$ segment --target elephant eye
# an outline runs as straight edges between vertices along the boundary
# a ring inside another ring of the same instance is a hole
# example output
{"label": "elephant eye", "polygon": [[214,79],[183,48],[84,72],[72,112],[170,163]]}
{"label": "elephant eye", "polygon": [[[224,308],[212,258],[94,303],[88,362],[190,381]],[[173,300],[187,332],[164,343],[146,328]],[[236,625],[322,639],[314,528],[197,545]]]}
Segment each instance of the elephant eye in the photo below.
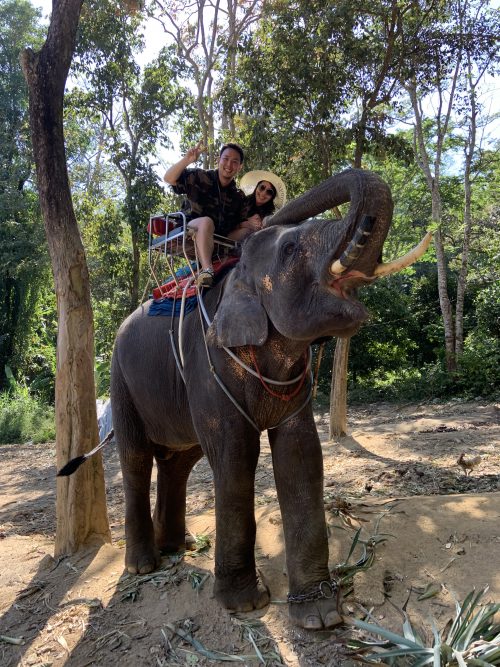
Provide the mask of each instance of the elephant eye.
{"label": "elephant eye", "polygon": [[296,243],[292,242],[288,242],[284,244],[282,248],[282,252],[283,256],[290,256],[294,254],[296,247]]}

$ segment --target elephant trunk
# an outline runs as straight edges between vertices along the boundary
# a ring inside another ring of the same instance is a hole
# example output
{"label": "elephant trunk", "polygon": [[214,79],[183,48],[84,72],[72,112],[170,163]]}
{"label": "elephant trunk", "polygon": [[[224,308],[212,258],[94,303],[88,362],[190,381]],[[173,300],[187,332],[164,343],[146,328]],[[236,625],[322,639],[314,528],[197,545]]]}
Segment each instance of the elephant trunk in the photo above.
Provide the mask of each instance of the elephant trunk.
{"label": "elephant trunk", "polygon": [[336,274],[354,265],[356,269],[371,276],[378,262],[383,244],[392,220],[393,203],[389,187],[376,173],[360,169],[349,169],[331,177],[284,207],[266,221],[266,226],[297,224],[346,202],[351,202],[346,216],[340,222],[332,223],[332,231],[336,241],[335,246],[340,250]]}
{"label": "elephant trunk", "polygon": [[340,173],[332,176],[285,206],[266,220],[266,226],[279,225],[290,225],[297,224],[346,202],[352,202],[346,218],[358,217],[363,213],[370,215],[370,209],[376,207],[377,201],[382,197],[391,201],[389,188],[379,176],[372,172],[360,169],[348,169]]}

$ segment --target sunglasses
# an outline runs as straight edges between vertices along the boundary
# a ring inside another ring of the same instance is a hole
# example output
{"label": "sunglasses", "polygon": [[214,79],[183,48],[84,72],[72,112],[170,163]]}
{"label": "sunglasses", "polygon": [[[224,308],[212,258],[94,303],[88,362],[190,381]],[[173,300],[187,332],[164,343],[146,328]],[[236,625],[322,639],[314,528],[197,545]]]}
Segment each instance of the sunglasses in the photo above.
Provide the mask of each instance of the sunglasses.
{"label": "sunglasses", "polygon": [[269,188],[267,188],[267,186],[263,184],[259,184],[257,188],[258,191],[262,193],[266,192],[265,193],[273,197],[274,197],[276,193],[275,192],[273,189]]}

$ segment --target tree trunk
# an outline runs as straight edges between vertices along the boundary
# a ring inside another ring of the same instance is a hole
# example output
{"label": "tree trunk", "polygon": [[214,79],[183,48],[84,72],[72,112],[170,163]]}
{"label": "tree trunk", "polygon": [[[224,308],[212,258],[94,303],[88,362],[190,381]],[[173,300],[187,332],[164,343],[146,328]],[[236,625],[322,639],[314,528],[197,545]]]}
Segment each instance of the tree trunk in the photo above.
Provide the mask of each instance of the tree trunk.
{"label": "tree trunk", "polygon": [[[70,459],[84,454],[97,444],[98,437],[93,370],[94,364],[93,325],[87,264],[72,204],[66,161],[63,128],[63,101],[65,84],[74,49],[76,33],[83,0],[54,0],[52,16],[46,41],[40,52],[24,51],[21,60],[29,91],[29,114],[40,201],[51,260],[57,298],[58,324],[56,384],[56,438],[57,466],[61,467]],[[73,476],[57,478],[57,518],[55,554],[73,553],[85,544],[111,542],[107,517],[102,462],[98,454],[79,469]]]}
{"label": "tree trunk", "polygon": [[473,81],[472,72],[473,68],[469,54],[467,72],[468,92],[470,108],[468,135],[465,147],[464,190],[464,224],[462,257],[457,286],[455,329],[455,352],[457,359],[463,353],[464,341],[464,304],[467,285],[468,263],[473,222],[472,217],[472,184],[471,180],[472,164],[476,147],[477,119],[478,111],[476,97],[476,85]]}
{"label": "tree trunk", "polygon": [[455,330],[455,354],[457,359],[463,353],[464,337],[464,306],[467,283],[468,263],[470,245],[470,241],[472,230],[472,220],[471,201],[472,195],[471,191],[470,170],[466,168],[464,179],[465,198],[464,213],[464,225],[462,255],[461,264],[457,286]]}
{"label": "tree trunk", "polygon": [[[453,93],[450,95],[448,111],[444,125],[438,124],[438,128],[436,141],[437,145],[434,157],[434,173],[431,172],[430,157],[426,147],[423,127],[424,123],[420,99],[417,92],[416,82],[412,81],[406,85],[412,104],[415,120],[414,131],[415,153],[425,177],[431,195],[432,209],[432,221],[438,226],[434,236],[434,242],[436,250],[439,301],[443,319],[445,346],[445,351],[447,370],[452,374],[456,369],[455,342],[452,305],[448,293],[448,285],[446,257],[440,229],[442,214],[440,187],[440,172],[443,142],[446,135],[453,97]],[[439,87],[440,99],[442,96],[442,91]],[[458,69],[455,69],[455,82]]]}
{"label": "tree trunk", "polygon": [[[329,430],[330,438],[347,434],[347,375],[349,356],[350,342],[350,338],[346,339],[337,339],[333,360],[330,402],[330,426]],[[357,168],[361,168],[363,152],[363,144],[366,121],[366,111],[364,108],[362,118],[362,131],[357,127],[354,161],[353,167]]]}
{"label": "tree trunk", "polygon": [[456,369],[455,346],[452,306],[448,294],[447,269],[445,253],[441,237],[441,232],[439,228],[435,231],[434,240],[436,251],[438,282],[438,290],[441,310],[443,318],[445,345],[445,350],[447,370],[452,374]]}
{"label": "tree trunk", "polygon": [[350,338],[339,338],[336,342],[332,372],[330,404],[330,413],[329,438],[347,435],[347,378]]}

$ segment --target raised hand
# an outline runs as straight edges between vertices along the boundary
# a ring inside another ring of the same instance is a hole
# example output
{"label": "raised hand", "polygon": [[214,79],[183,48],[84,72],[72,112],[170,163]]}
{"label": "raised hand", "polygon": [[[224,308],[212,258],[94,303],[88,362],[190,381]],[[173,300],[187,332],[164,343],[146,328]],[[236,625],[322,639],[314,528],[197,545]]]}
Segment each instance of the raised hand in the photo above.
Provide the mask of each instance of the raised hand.
{"label": "raised hand", "polygon": [[185,158],[188,158],[190,162],[195,162],[199,159],[200,154],[206,151],[206,147],[203,144],[203,140],[200,140],[195,146],[190,148],[186,153]]}

